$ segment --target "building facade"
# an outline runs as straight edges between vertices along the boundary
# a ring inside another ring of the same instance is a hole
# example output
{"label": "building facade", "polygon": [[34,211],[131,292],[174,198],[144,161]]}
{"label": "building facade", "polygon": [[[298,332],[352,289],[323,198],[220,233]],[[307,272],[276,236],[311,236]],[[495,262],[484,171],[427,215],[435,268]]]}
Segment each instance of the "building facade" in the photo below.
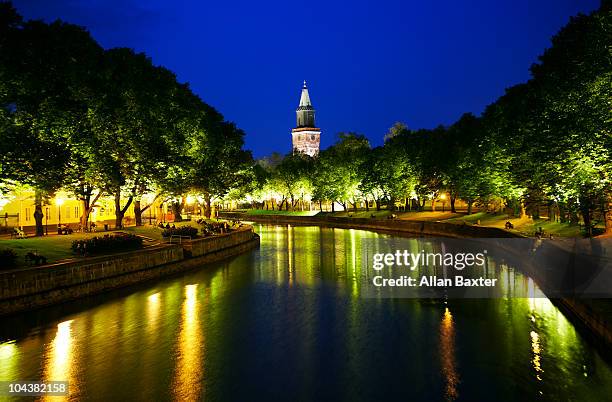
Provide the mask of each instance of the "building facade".
{"label": "building facade", "polygon": [[306,82],[304,81],[299,105],[296,111],[297,122],[296,126],[292,131],[292,145],[293,153],[303,153],[313,157],[318,155],[320,147],[320,138],[321,130],[315,126],[315,110],[312,106]]}
{"label": "building facade", "polygon": [[[29,188],[5,194],[0,194],[0,235],[12,232],[13,228],[21,228],[30,234],[34,232],[35,224],[35,192]],[[54,197],[43,202],[42,208],[44,229],[50,233],[55,233],[57,225],[66,225],[75,231],[80,229],[80,219],[83,212],[83,203],[71,194],[60,190]],[[170,205],[160,197],[156,198],[154,194],[145,194],[140,201],[143,208],[150,205],[141,215],[143,225],[154,225],[160,222],[174,222],[174,215]],[[113,197],[107,196],[98,199],[89,216],[89,223],[95,223],[98,230],[103,230],[105,223],[112,230],[115,226],[115,205]],[[183,210],[181,211],[183,219],[193,217],[202,217],[204,207],[193,197],[189,195]],[[123,226],[131,226],[135,224],[134,202],[125,213],[123,221]],[[213,216],[217,208],[213,206]]]}

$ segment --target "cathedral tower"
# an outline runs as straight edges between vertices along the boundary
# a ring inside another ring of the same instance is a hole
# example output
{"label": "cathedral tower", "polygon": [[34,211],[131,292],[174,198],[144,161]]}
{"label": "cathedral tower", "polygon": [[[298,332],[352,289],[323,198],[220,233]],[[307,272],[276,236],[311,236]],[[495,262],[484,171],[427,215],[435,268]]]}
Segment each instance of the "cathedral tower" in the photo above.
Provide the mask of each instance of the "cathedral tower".
{"label": "cathedral tower", "polygon": [[297,123],[296,128],[292,129],[292,147],[294,153],[299,152],[312,156],[318,155],[320,146],[320,136],[321,130],[315,126],[315,111],[311,103],[307,86],[304,80],[299,106],[296,111],[297,117]]}

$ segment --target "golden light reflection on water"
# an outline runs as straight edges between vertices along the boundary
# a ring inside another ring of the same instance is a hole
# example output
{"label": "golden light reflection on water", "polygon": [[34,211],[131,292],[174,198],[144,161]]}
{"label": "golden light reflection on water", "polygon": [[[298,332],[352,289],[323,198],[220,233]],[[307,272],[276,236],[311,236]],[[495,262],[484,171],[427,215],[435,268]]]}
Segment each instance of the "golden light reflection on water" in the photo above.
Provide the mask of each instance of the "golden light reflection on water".
{"label": "golden light reflection on water", "polygon": [[18,365],[18,348],[15,342],[11,341],[0,344],[0,380],[16,380],[16,373]]}
{"label": "golden light reflection on water", "polygon": [[446,307],[440,326],[440,353],[443,376],[446,380],[445,399],[451,401],[457,399],[458,395],[457,387],[459,383],[459,375],[456,368],[454,345],[455,341],[454,337],[455,333],[453,318],[450,310]]}
{"label": "golden light reflection on water", "polygon": [[152,294],[147,297],[147,322],[149,331],[156,328],[158,321],[160,310],[160,292]]}
{"label": "golden light reflection on water", "polygon": [[353,297],[358,297],[359,288],[358,287],[358,282],[357,259],[357,248],[356,235],[356,231],[350,228],[350,239],[351,245],[350,249],[351,253],[351,293]]}
{"label": "golden light reflection on water", "polygon": [[185,297],[182,308],[181,323],[178,344],[178,349],[175,374],[173,384],[174,399],[178,401],[190,401],[203,399],[204,393],[202,387],[203,371],[201,351],[201,345],[202,337],[198,313],[197,284],[185,285]]}
{"label": "golden light reflection on water", "polygon": [[288,259],[288,282],[289,286],[292,286],[294,282],[294,252],[293,248],[294,244],[293,235],[293,228],[288,224],[287,233],[287,243],[288,243],[287,247]]}
{"label": "golden light reflection on water", "polygon": [[544,371],[541,366],[541,349],[540,345],[539,336],[537,332],[531,331],[530,335],[531,339],[531,344],[533,355],[532,363],[536,374],[536,379],[539,381],[543,381],[540,374]]}
{"label": "golden light reflection on water", "polygon": [[75,399],[78,395],[79,386],[76,375],[76,363],[77,359],[75,355],[74,340],[72,332],[73,319],[59,323],[57,326],[57,331],[55,337],[45,350],[43,361],[44,365],[42,379],[44,381],[68,381],[70,397],[45,396],[42,400],[47,400],[54,401],[68,399]]}

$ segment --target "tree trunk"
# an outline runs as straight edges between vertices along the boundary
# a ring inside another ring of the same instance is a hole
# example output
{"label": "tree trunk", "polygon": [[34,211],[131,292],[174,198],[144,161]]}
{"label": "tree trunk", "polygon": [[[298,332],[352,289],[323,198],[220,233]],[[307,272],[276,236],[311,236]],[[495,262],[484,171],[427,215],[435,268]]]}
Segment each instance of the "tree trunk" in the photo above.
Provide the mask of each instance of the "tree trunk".
{"label": "tree trunk", "polygon": [[331,201],[331,212],[335,212],[335,202],[333,201]]}
{"label": "tree trunk", "polygon": [[91,198],[92,190],[88,189],[87,191],[84,191],[82,201],[83,210],[80,219],[81,231],[88,231],[88,224],[89,216],[93,207],[102,194],[101,190],[95,197]]}
{"label": "tree trunk", "polygon": [[141,200],[135,200],[134,203],[135,226],[143,226],[142,219]]}
{"label": "tree trunk", "polygon": [[120,189],[117,189],[115,196],[115,228],[120,229],[124,227],[122,222],[126,212],[131,204],[133,200],[133,196],[130,196],[126,204],[122,209],[121,204],[121,196]]}
{"label": "tree trunk", "polygon": [[432,198],[431,203],[431,211],[434,212],[436,211],[436,198]]}
{"label": "tree trunk", "polygon": [[394,198],[393,196],[389,198],[389,205],[387,209],[392,212],[395,211],[395,196]]}
{"label": "tree trunk", "polygon": [[604,201],[604,212],[605,232],[607,234],[612,234],[612,193],[610,194],[608,194],[608,195]]}
{"label": "tree trunk", "polygon": [[211,218],[212,210],[212,201],[211,197],[207,192],[204,197],[205,199],[205,207],[204,214],[207,219],[209,219]]}
{"label": "tree trunk", "polygon": [[143,225],[142,221],[142,217],[145,211],[153,207],[153,205],[160,195],[161,194],[156,194],[152,201],[146,206],[142,208],[141,201],[139,200],[134,200],[134,204],[135,222],[136,226],[141,226]]}
{"label": "tree trunk", "polygon": [[173,201],[171,204],[171,209],[173,213],[174,217],[174,222],[181,222],[182,220],[181,212],[183,208],[184,203],[182,198],[181,201]]}
{"label": "tree trunk", "polygon": [[367,212],[369,212],[369,201],[367,197],[365,199],[365,207]]}
{"label": "tree trunk", "polygon": [[35,194],[35,209],[34,216],[36,227],[36,236],[43,236],[44,232],[43,221],[44,215],[42,211],[42,192],[36,189]]}
{"label": "tree trunk", "polygon": [[582,216],[585,228],[585,235],[588,237],[592,237],[592,221],[591,217],[592,207],[590,200],[586,197],[579,197],[580,211]]}
{"label": "tree trunk", "polygon": [[548,213],[547,211],[547,213],[549,222],[554,222],[554,218],[553,207],[552,203],[549,203],[547,206]]}
{"label": "tree trunk", "polygon": [[467,215],[471,215],[472,213],[472,208],[473,202],[472,200],[468,200],[467,205],[468,203],[467,210]]}
{"label": "tree trunk", "polygon": [[585,235],[588,237],[592,237],[593,234],[592,229],[592,223],[590,210],[586,210],[582,212],[585,229]]}
{"label": "tree trunk", "polygon": [[322,205],[322,200],[319,200],[319,206],[320,212],[323,212]]}
{"label": "tree trunk", "polygon": [[561,223],[565,223],[567,220],[567,212],[565,202],[564,204],[563,202],[558,204],[559,212],[559,220]]}
{"label": "tree trunk", "polygon": [[117,206],[117,201],[115,201],[116,208],[115,211],[115,229],[122,229],[122,222],[124,215],[124,214]]}
{"label": "tree trunk", "polygon": [[376,199],[375,202],[376,206],[376,210],[379,211],[381,210],[381,204],[380,199]]}
{"label": "tree trunk", "polygon": [[451,211],[452,213],[456,213],[455,203],[456,201],[456,194],[452,193],[451,194],[450,201]]}
{"label": "tree trunk", "polygon": [[408,197],[405,198],[404,207],[404,211],[406,212],[410,210],[410,198]]}

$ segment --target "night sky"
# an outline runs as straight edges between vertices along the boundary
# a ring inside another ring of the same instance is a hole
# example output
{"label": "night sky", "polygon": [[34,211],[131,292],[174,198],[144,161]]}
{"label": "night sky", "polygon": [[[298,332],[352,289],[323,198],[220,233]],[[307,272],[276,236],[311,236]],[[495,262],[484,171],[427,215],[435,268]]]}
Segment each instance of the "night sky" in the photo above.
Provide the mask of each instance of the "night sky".
{"label": "night sky", "polygon": [[196,93],[246,132],[246,145],[258,157],[277,151],[290,152],[290,130],[295,124],[295,113],[303,80],[307,79],[313,104],[317,111],[317,124],[322,130],[322,148],[330,146],[339,131],[354,131],[367,135],[373,144],[380,144],[389,127],[400,120],[412,128],[430,128],[440,124],[452,124],[464,111],[479,114],[508,87],[529,79],[528,68],[550,43],[550,39],[574,14],[590,12],[599,5],[599,0],[516,0],[360,1],[304,0],[300,1],[104,0],[18,0],[13,3],[24,17],[51,21],[59,19],[87,27],[99,43],[106,48],[122,46],[145,52],[157,63],[177,72],[179,80],[189,82]]}

